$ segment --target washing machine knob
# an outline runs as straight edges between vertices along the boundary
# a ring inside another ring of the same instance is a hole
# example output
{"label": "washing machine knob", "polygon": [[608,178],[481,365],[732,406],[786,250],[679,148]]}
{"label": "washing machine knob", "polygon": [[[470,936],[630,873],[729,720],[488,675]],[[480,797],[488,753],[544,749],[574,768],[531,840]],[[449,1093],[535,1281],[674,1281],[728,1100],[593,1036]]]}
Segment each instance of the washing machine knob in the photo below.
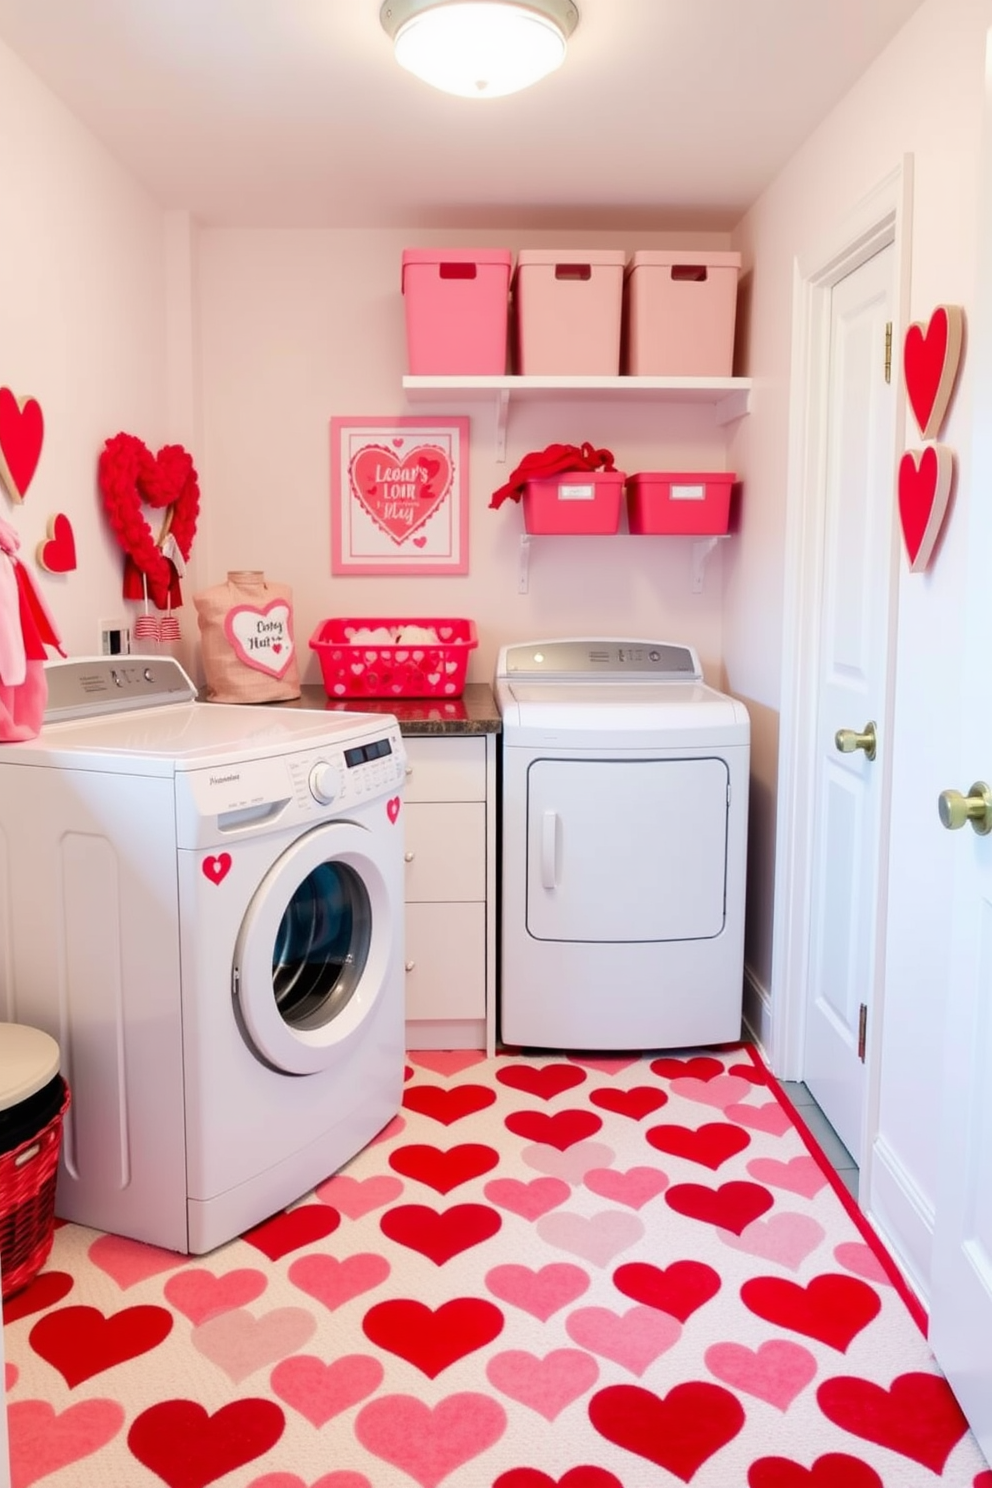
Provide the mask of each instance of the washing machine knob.
{"label": "washing machine knob", "polygon": [[340,782],[338,772],[335,766],[325,761],[320,761],[312,767],[309,776],[309,786],[311,794],[316,801],[321,804],[330,804],[337,797]]}

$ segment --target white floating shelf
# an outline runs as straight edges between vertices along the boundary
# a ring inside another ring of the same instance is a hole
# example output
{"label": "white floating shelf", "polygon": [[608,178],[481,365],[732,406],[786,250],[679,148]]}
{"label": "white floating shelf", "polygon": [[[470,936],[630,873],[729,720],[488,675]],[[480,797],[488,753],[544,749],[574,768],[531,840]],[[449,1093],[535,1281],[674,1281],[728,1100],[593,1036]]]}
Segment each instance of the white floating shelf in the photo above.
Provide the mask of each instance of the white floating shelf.
{"label": "white floating shelf", "polygon": [[504,460],[506,425],[510,401],[566,399],[638,401],[704,404],[713,406],[715,423],[722,426],[748,414],[752,381],[746,378],[593,377],[511,376],[409,376],[403,377],[403,388],[410,403],[430,403],[493,400],[496,412],[497,459]]}

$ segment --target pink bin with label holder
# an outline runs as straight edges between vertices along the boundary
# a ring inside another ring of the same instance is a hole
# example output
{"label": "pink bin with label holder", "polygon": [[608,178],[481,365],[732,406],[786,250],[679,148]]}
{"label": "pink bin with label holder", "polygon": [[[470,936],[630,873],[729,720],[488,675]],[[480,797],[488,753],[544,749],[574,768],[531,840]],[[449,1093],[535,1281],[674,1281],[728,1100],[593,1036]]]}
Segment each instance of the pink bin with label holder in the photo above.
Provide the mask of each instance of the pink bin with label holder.
{"label": "pink bin with label holder", "polygon": [[527,481],[522,496],[525,530],[533,535],[602,535],[614,533],[618,530],[625,474],[621,472],[599,472],[578,471],[562,473],[548,478]]}
{"label": "pink bin with label holder", "polygon": [[683,251],[636,251],[626,271],[624,314],[624,373],[637,376],[694,376],[727,377],[732,375],[740,254],[705,250],[695,253]]}
{"label": "pink bin with label holder", "polygon": [[537,250],[520,250],[513,281],[516,369],[522,375],[585,376],[615,376],[619,374],[625,252],[610,250]]}
{"label": "pink bin with label holder", "polygon": [[506,372],[507,354],[509,288],[512,256],[508,250],[431,249],[407,249],[402,254],[402,275],[409,373],[413,375],[502,375]]}
{"label": "pink bin with label holder", "polygon": [[728,532],[731,491],[736,478],[734,473],[641,472],[630,476],[627,482],[628,529],[632,534],[691,535],[722,535]]}

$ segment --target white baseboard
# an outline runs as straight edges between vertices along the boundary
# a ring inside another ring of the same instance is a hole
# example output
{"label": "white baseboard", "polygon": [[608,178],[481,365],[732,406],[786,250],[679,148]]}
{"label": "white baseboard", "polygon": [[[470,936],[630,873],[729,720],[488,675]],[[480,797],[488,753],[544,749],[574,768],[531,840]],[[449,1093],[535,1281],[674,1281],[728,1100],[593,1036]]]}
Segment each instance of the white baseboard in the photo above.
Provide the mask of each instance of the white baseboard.
{"label": "white baseboard", "polygon": [[908,1283],[926,1308],[929,1302],[935,1210],[882,1135],[878,1135],[873,1142],[868,1194],[860,1193],[861,1207],[898,1264]]}
{"label": "white baseboard", "polygon": [[744,975],[743,1006],[743,1022],[747,1035],[756,1045],[764,1060],[768,1063],[771,1048],[772,1012],[770,993],[760,982],[749,967],[745,966]]}

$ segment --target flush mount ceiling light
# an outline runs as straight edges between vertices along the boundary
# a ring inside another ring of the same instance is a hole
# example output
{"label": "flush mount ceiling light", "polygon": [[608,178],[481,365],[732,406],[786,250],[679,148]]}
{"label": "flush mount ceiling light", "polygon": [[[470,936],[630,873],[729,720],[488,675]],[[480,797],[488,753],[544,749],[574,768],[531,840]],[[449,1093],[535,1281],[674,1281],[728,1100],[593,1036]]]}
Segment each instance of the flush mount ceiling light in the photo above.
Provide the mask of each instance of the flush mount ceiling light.
{"label": "flush mount ceiling light", "polygon": [[380,23],[393,40],[398,63],[436,88],[464,97],[498,97],[527,88],[560,66],[565,57],[567,40],[580,18],[573,0],[385,0],[380,9]]}

